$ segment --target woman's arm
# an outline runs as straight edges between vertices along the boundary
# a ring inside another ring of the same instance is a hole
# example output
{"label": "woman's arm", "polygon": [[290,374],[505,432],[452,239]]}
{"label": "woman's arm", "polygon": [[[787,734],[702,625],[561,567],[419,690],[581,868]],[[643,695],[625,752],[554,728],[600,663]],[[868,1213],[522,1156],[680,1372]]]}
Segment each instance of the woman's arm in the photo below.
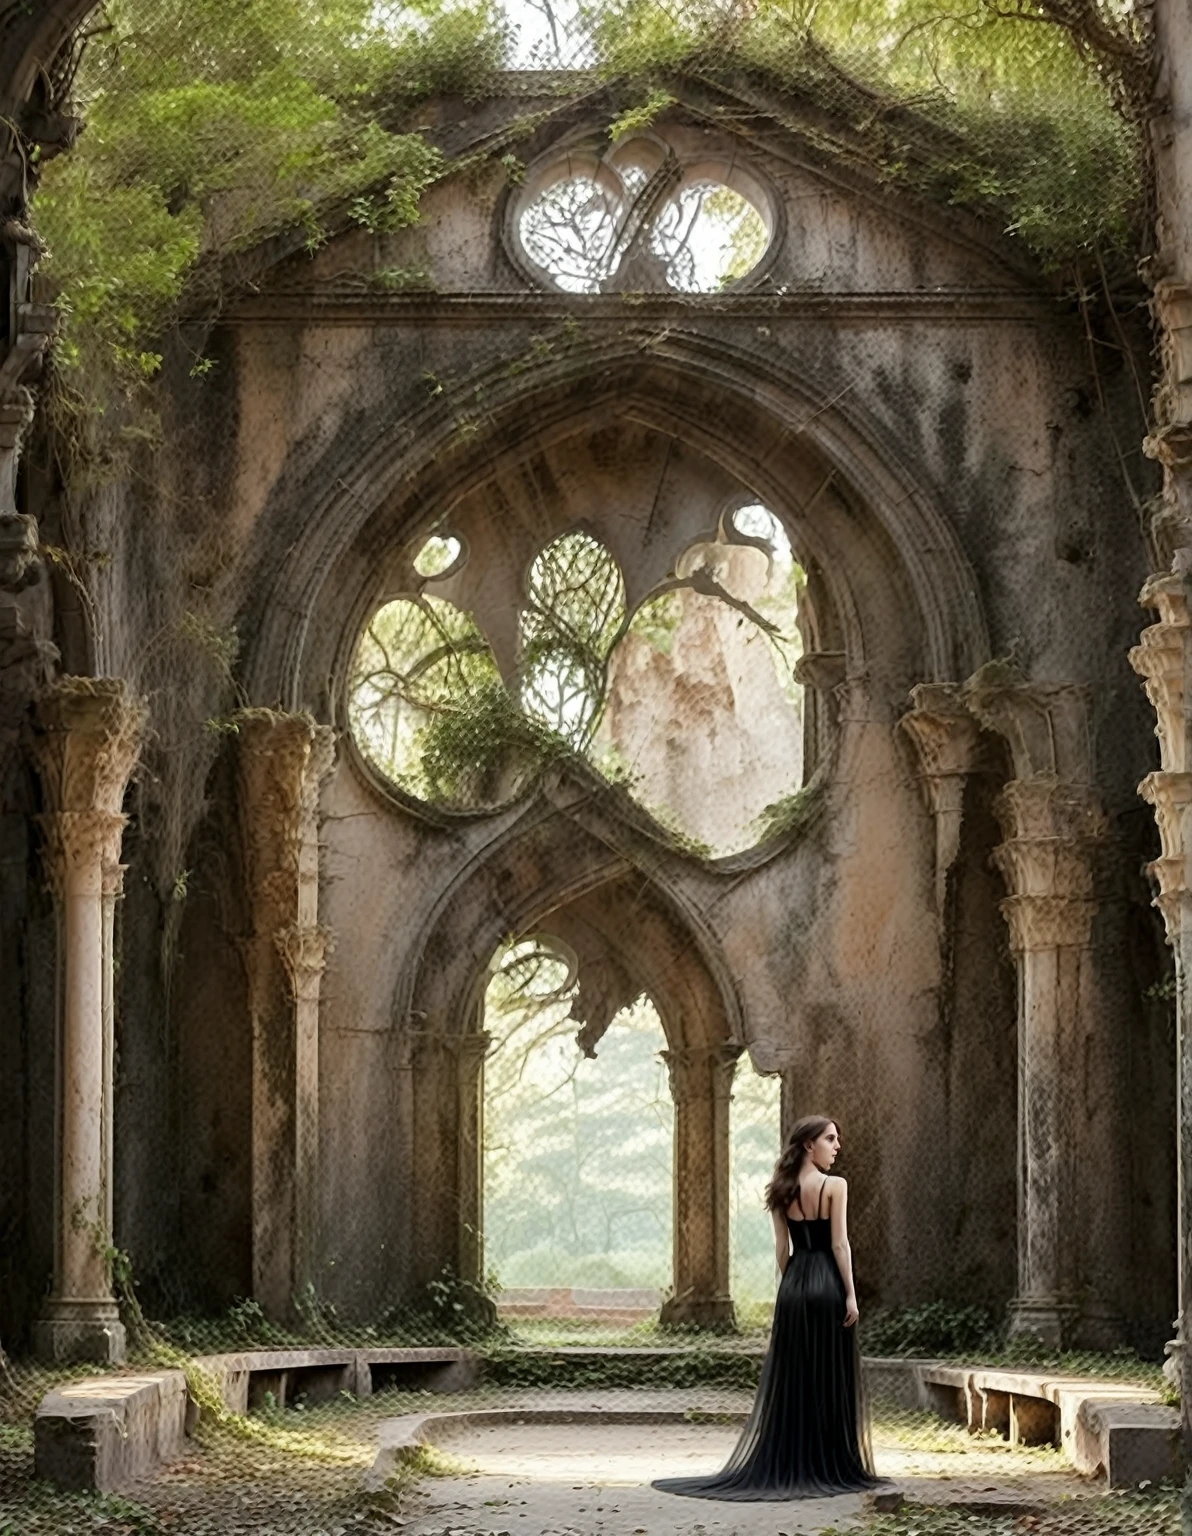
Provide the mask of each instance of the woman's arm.
{"label": "woman's arm", "polygon": [[780,1273],[784,1275],[790,1256],[790,1248],[789,1237],[784,1212],[774,1208],[771,1212],[775,1238],[776,1259]]}
{"label": "woman's arm", "polygon": [[855,1292],[851,1253],[847,1232],[847,1183],[842,1177],[832,1177],[830,1181],[830,1216],[833,1253],[845,1287],[846,1303],[844,1327],[852,1327],[857,1321],[859,1316]]}

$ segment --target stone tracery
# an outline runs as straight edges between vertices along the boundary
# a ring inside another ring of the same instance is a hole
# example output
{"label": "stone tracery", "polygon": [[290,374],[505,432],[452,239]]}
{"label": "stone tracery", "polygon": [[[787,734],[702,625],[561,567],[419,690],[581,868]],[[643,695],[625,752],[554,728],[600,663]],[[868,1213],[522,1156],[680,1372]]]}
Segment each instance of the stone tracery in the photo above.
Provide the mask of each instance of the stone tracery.
{"label": "stone tracery", "polygon": [[518,246],[533,274],[568,292],[664,291],[692,293],[718,291],[748,277],[766,255],[773,239],[775,216],[772,201],[734,155],[674,146],[657,133],[623,138],[605,155],[596,148],[576,148],[531,168],[525,188],[515,203],[513,226]]}
{"label": "stone tracery", "polygon": [[[473,600],[490,613],[503,601],[518,612],[515,674],[502,681],[492,649],[475,618],[433,591],[462,568],[459,539],[433,536],[412,559],[415,572],[429,549],[442,564],[417,596],[391,599],[375,613],[354,657],[347,713],[364,754],[388,779],[417,800],[460,811],[494,810],[525,792],[542,766],[536,760],[569,753],[585,759],[605,778],[624,787],[663,829],[710,854],[735,853],[765,839],[771,806],[800,788],[804,758],[799,597],[806,580],[779,519],[758,503],[748,503],[722,515],[714,533],[693,540],[630,614],[619,563],[601,542],[583,528],[559,535],[534,555],[520,591],[501,591],[486,571],[473,586]],[[703,750],[678,753],[666,744],[659,721],[684,714]],[[747,765],[751,783],[733,789]]]}

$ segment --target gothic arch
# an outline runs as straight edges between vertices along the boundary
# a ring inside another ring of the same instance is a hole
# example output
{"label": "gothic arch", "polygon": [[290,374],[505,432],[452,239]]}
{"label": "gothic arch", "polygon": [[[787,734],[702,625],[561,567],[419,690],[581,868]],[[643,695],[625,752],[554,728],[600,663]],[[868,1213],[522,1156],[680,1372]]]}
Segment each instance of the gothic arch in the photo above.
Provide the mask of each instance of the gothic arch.
{"label": "gothic arch", "polygon": [[887,656],[910,683],[967,676],[989,657],[987,633],[974,575],[926,474],[907,461],[856,397],[834,399],[813,381],[793,378],[754,353],[691,335],[663,335],[634,328],[610,340],[575,346],[509,377],[507,368],[470,382],[458,398],[484,401],[483,411],[431,402],[412,417],[385,417],[379,404],[369,443],[361,451],[359,423],[326,453],[316,473],[280,475],[258,553],[262,572],[277,565],[269,550],[289,549],[269,590],[246,670],[253,700],[331,712],[350,648],[376,595],[386,556],[395,546],[493,474],[495,465],[583,427],[629,414],[679,438],[723,465],[783,517],[794,540],[821,567],[842,623],[850,671]]}
{"label": "gothic arch", "polygon": [[722,961],[709,963],[710,936],[695,929],[660,881],[575,822],[564,807],[541,804],[472,863],[426,920],[417,956],[395,1005],[403,1097],[398,1108],[417,1189],[437,1188],[436,1198],[415,1211],[406,1249],[411,1257],[410,1285],[424,1283],[446,1266],[473,1280],[482,1273],[482,1009],[489,960],[509,934],[545,933],[560,939],[579,957],[581,990],[586,967],[601,969],[601,982],[588,992],[584,1025],[590,1039],[597,1038],[616,1009],[646,991],[657,1006],[667,1040],[666,1057],[675,1105],[674,1297],[667,1303],[672,1320],[715,1324],[729,1321],[728,1114],[733,1069],[743,1047],[737,1002]]}

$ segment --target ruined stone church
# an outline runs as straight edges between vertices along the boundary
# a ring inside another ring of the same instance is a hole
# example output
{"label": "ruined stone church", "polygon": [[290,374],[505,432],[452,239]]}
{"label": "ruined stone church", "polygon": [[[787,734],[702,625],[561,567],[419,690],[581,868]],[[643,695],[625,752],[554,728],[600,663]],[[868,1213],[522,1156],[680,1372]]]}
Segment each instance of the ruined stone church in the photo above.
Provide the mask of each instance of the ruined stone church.
{"label": "ruined stone church", "polygon": [[[811,106],[801,121],[749,83],[714,104],[694,82],[649,123],[610,143],[607,104],[548,114],[510,174],[502,134],[539,106],[532,76],[510,74],[504,95],[421,110],[430,138],[465,167],[427,189],[417,223],[389,234],[345,223],[312,255],[299,228],[245,255],[235,294],[201,333],[169,340],[156,390],[162,446],[81,509],[56,479],[52,423],[35,414],[38,364],[54,322],[38,295],[15,140],[4,163],[6,295],[0,385],[0,1340],[60,1359],[122,1357],[108,1237],[153,1294],[203,1312],[249,1296],[279,1319],[309,1290],[354,1320],[412,1303],[438,1276],[483,1277],[484,991],[503,945],[532,937],[562,955],[578,980],[575,1026],[592,1050],[617,1010],[645,994],[661,1018],[674,1119],[672,1322],[730,1326],[727,1168],[734,1075],[748,1069],[780,1079],[783,1127],[812,1109],[841,1117],[866,1305],[975,1300],[1052,1343],[1159,1351],[1177,1312],[1177,1061],[1171,947],[1182,930],[1186,777],[1184,521],[1189,289],[1158,290],[1170,346],[1153,358],[1149,295],[1129,273],[1085,306],[977,209],[894,193]],[[5,9],[4,122],[48,143],[60,128],[37,83],[84,4]],[[1142,455],[1151,392],[1167,377],[1167,424]],[[81,540],[93,558],[86,582],[61,553]]]}

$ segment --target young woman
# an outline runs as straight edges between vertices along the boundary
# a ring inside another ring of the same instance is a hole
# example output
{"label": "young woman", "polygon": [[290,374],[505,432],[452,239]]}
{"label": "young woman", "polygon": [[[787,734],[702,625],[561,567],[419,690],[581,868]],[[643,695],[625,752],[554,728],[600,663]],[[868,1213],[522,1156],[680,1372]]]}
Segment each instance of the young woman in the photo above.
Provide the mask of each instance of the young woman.
{"label": "young woman", "polygon": [[658,1480],[653,1486],[676,1494],[727,1500],[774,1500],[822,1496],[871,1488],[876,1485],[861,1394],[856,1329],[858,1314],[847,1228],[847,1187],[845,1179],[829,1175],[841,1147],[836,1121],[824,1116],[808,1116],[796,1123],[765,1194],[774,1225],[777,1261],[781,1272],[770,1341],[753,1409],[730,1460],[720,1472],[704,1477]]}

